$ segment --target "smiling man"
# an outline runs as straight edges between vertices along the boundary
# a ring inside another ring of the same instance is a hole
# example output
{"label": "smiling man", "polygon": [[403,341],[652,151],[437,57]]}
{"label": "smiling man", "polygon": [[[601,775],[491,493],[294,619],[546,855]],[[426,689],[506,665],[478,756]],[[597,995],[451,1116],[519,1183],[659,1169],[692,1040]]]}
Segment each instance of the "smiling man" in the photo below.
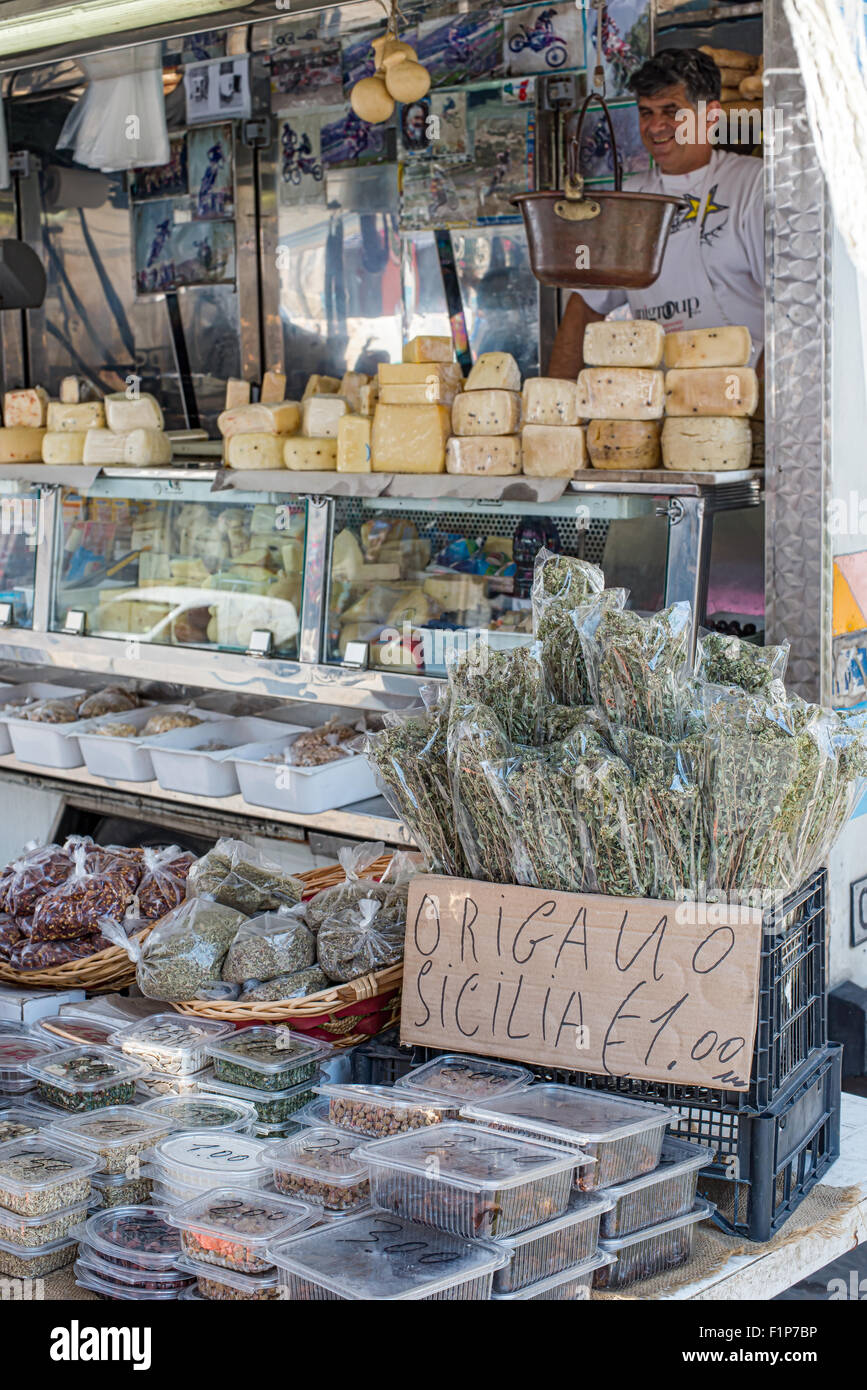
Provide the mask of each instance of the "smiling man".
{"label": "smiling man", "polygon": [[636,97],[641,138],[655,165],[650,174],[629,180],[628,190],[679,195],[689,201],[687,210],[675,214],[659,278],[644,290],[581,291],[571,294],[552,351],[548,370],[551,377],[574,378],[583,365],[584,327],[628,303],[631,317],[658,320],[666,331],[746,324],[753,340],[752,365],[756,365],[763,348],[764,237],[761,159],[721,150],[711,141],[720,117],[720,72],[713,60],[697,49],[664,50],[643,64],[628,84]]}

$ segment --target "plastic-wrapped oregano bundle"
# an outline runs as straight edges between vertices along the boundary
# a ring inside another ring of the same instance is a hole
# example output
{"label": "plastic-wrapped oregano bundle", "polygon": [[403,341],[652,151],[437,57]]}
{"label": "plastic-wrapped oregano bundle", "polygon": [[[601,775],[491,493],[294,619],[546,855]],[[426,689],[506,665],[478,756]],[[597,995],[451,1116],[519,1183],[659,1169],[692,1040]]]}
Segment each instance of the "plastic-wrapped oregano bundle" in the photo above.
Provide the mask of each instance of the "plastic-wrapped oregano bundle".
{"label": "plastic-wrapped oregano bundle", "polygon": [[556,554],[544,548],[536,555],[532,592],[533,630],[541,648],[541,657],[548,693],[551,699],[564,705],[585,704],[589,699],[589,689],[580,639],[570,615],[575,610],[581,608],[604,589],[604,575],[599,567],[581,559]]}
{"label": "plastic-wrapped oregano bundle", "polygon": [[589,614],[578,620],[578,628],[587,668],[593,702],[600,706],[609,720],[665,738],[677,738],[681,730],[681,685],[688,657],[691,617],[690,603],[684,601],[647,617],[630,610],[622,610],[597,602]]}
{"label": "plastic-wrapped oregano bundle", "polygon": [[481,880],[504,883],[513,882],[512,837],[508,814],[492,785],[486,765],[505,761],[515,751],[493,710],[484,703],[459,703],[453,698],[448,736],[448,754],[454,818],[470,876]]}
{"label": "plastic-wrapped oregano bundle", "polygon": [[635,783],[635,803],[645,850],[645,862],[649,875],[648,891],[653,898],[676,899],[686,889],[693,891],[708,878],[709,844],[702,787],[703,745],[689,739],[673,745],[641,731],[618,726],[611,729],[611,739],[616,751],[630,765]]}
{"label": "plastic-wrapped oregano bundle", "polygon": [[459,707],[483,703],[490,709],[509,742],[530,746],[537,743],[546,703],[550,703],[545,688],[540,644],[536,642],[508,650],[494,650],[484,641],[478,641],[464,653],[452,653],[446,661],[452,704]]}
{"label": "plastic-wrapped oregano bundle", "polygon": [[694,671],[696,677],[713,684],[736,686],[752,694],[763,694],[778,698],[786,698],[782,684],[791,644],[787,641],[778,646],[760,646],[733,635],[703,630],[697,643]]}
{"label": "plastic-wrapped oregano bundle", "polygon": [[649,893],[650,873],[641,836],[641,828],[635,801],[635,787],[630,769],[624,760],[614,754],[604,753],[583,763],[577,770],[576,783],[579,831],[586,863],[585,891],[622,896],[645,896]]}
{"label": "plastic-wrapped oregano bundle", "polygon": [[557,704],[546,707],[543,717],[541,747],[566,739],[574,730],[593,728],[606,740],[608,724],[601,712],[593,705],[567,706]]}

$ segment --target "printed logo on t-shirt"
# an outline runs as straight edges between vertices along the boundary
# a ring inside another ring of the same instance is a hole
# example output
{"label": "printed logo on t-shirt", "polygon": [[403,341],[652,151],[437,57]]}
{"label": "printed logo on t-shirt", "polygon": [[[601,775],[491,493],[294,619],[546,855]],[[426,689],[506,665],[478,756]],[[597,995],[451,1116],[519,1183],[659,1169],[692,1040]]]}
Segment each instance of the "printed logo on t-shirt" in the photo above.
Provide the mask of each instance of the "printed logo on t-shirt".
{"label": "printed logo on t-shirt", "polygon": [[[699,297],[693,296],[680,300],[668,300],[658,305],[635,308],[634,317],[640,319],[648,319],[663,322],[671,329],[678,329],[687,321],[701,313],[701,302]],[[676,318],[680,318],[680,322],[673,322]]]}
{"label": "printed logo on t-shirt", "polygon": [[[730,205],[718,203],[716,199],[718,184],[714,184],[710,191],[700,230],[700,240],[703,245],[711,245],[728,224],[728,217],[718,221],[721,214],[728,211]],[[691,228],[698,218],[703,200],[688,192],[685,196],[688,203],[688,208],[677,208],[672,221],[671,231],[672,235],[684,228]],[[714,225],[709,225],[709,220],[713,217],[717,219]]]}

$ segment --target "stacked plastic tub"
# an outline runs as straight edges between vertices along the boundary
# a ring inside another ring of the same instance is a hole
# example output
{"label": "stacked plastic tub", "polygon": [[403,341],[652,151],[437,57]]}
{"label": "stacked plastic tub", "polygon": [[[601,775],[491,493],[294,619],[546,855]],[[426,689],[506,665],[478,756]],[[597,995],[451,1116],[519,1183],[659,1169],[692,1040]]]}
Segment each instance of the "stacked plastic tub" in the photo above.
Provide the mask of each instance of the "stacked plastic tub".
{"label": "stacked plastic tub", "polygon": [[201,1089],[207,1093],[242,1101],[253,1106],[256,1116],[252,1131],[257,1138],[276,1140],[297,1133],[299,1126],[294,1115],[313,1099],[323,1063],[333,1056],[333,1050],[328,1044],[312,1041],[284,1027],[263,1025],[248,1027],[210,1041],[206,1047],[213,1066],[201,1083]]}
{"label": "stacked plastic tub", "polygon": [[152,1182],[142,1171],[142,1155],[169,1133],[169,1124],[158,1116],[145,1113],[142,1108],[128,1105],[117,1105],[51,1118],[44,1132],[61,1142],[79,1148],[95,1161],[96,1166],[92,1176],[94,1194],[99,1204],[106,1207],[129,1206],[147,1202],[151,1195]]}
{"label": "stacked plastic tub", "polygon": [[268,1248],[272,1242],[281,1240],[309,1227],[316,1218],[314,1210],[308,1204],[252,1188],[225,1187],[201,1193],[185,1204],[170,1209],[167,1216],[179,1233],[182,1251],[176,1261],[178,1268],[196,1279],[197,1292],[203,1299],[222,1301],[271,1301],[283,1298],[279,1275]]}
{"label": "stacked plastic tub", "polygon": [[78,1231],[78,1256],[74,1268],[76,1283],[106,1299],[145,1301],[164,1301],[176,1299],[193,1282],[190,1273],[176,1266],[181,1252],[178,1230],[167,1222],[165,1209],[151,1206],[129,1206],[100,1211],[89,1218]]}
{"label": "stacked plastic tub", "polygon": [[74,1232],[85,1218],[92,1198],[91,1177],[98,1163],[78,1149],[37,1133],[29,1133],[0,1145],[0,1274],[8,1278],[37,1280],[72,1263],[76,1256],[77,1244]]}
{"label": "stacked plastic tub", "polygon": [[108,1040],[110,1045],[119,1049],[124,1055],[141,1064],[143,1071],[138,1088],[149,1098],[164,1095],[198,1093],[208,1072],[209,1060],[207,1045],[230,1033],[232,1026],[218,1022],[184,1017],[176,1013],[161,1013],[144,1018],[113,1032]]}

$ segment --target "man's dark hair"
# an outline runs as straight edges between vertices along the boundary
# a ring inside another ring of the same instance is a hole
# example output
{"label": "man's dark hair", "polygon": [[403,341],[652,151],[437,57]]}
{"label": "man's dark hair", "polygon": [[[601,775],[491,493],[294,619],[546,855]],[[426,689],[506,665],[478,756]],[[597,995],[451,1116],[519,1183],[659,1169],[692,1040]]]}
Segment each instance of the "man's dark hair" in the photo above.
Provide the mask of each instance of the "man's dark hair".
{"label": "man's dark hair", "polygon": [[720,100],[721,90],[721,76],[720,71],[713,59],[699,49],[664,49],[645,62],[630,78],[629,87],[636,97],[651,97],[664,88],[679,84],[684,86],[689,101],[693,106],[702,100],[707,102]]}

